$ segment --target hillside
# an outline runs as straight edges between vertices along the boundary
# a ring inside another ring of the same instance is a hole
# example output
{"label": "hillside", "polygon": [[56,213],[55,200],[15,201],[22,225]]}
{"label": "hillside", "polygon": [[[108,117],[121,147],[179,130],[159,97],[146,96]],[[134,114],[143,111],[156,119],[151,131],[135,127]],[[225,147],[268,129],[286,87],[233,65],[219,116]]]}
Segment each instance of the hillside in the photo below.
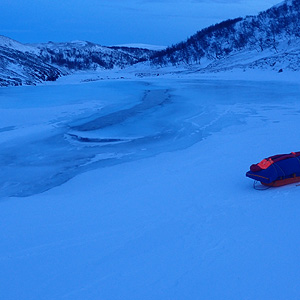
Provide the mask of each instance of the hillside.
{"label": "hillside", "polygon": [[54,81],[59,77],[80,70],[91,70],[121,68],[143,61],[148,60],[157,51],[132,47],[123,47],[119,46],[113,47],[105,47],[93,43],[81,41],[77,41],[66,43],[55,43],[51,42],[43,44],[39,44],[25,45],[4,36],[0,36],[0,86],[34,85],[46,81]]}
{"label": "hillside", "polygon": [[45,81],[55,81],[58,77],[62,75],[61,71],[57,68],[47,63],[38,55],[38,51],[33,47],[24,45],[6,37],[0,36],[0,86],[5,86],[32,85]]}
{"label": "hillside", "polygon": [[238,18],[222,22],[199,31],[184,42],[179,43],[159,52],[152,57],[151,64],[157,66],[175,65],[198,66],[200,71],[215,71],[231,69],[235,67],[246,68],[271,68],[278,71],[282,71],[284,67],[293,70],[299,70],[300,62],[300,0],[287,0],[255,16],[248,16],[244,18]]}
{"label": "hillside", "polygon": [[129,65],[149,59],[156,52],[146,49],[123,47],[107,47],[89,42],[79,41],[73,41],[75,42],[63,43],[53,43],[51,42],[44,44],[33,45],[39,50],[39,55],[45,62],[69,69],[70,70],[97,70],[98,68],[102,69],[124,68]]}

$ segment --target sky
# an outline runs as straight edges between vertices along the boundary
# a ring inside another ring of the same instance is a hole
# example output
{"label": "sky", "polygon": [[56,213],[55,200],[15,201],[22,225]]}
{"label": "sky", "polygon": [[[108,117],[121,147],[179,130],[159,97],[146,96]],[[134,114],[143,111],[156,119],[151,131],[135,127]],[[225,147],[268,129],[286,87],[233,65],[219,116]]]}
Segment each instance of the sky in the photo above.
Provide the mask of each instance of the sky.
{"label": "sky", "polygon": [[64,42],[76,40],[82,40],[94,42],[103,45],[115,45],[137,43],[167,46],[184,40],[198,31],[206,27],[230,18],[256,14],[282,1],[280,0],[84,0],[0,0],[0,34],[14,39],[22,43],[55,42]]}

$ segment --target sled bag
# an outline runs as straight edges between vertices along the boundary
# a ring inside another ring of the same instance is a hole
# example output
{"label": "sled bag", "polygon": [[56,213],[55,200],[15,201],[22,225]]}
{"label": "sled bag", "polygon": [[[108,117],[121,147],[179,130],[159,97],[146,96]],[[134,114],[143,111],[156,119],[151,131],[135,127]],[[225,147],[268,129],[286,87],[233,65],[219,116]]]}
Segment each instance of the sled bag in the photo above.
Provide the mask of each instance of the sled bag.
{"label": "sled bag", "polygon": [[[276,155],[266,158],[259,163],[258,164],[254,164],[250,167],[250,171],[246,172],[246,176],[252,179],[259,181],[264,184],[270,184],[276,181],[281,180],[287,180],[285,179],[300,177],[300,152],[293,152],[290,154],[284,154]],[[286,182],[289,183],[288,179]]]}

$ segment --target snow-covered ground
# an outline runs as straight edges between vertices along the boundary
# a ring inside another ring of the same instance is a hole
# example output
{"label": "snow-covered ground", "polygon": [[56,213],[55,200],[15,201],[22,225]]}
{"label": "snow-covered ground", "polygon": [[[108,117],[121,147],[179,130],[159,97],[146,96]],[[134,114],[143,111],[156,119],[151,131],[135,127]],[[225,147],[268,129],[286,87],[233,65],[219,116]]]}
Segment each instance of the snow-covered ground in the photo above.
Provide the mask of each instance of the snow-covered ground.
{"label": "snow-covered ground", "polygon": [[139,78],[109,80],[94,74],[62,78],[56,83],[34,87],[5,88],[0,90],[0,187],[0,299],[10,300],[79,299],[131,300],[162,299],[295,300],[300,298],[300,239],[300,186],[295,185],[259,191],[253,189],[251,180],[244,176],[249,166],[267,156],[300,150],[298,125],[300,121],[299,99],[300,85],[295,81],[283,80],[278,73],[272,80],[264,80],[239,80],[230,75],[231,80],[216,78],[202,78],[194,75]]}

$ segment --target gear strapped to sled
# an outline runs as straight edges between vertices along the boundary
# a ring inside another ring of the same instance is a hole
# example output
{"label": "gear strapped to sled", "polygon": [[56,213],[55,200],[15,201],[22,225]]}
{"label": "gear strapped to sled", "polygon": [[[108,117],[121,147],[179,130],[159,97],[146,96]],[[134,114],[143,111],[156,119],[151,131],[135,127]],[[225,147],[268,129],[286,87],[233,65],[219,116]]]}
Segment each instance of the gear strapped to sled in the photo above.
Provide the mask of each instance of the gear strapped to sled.
{"label": "gear strapped to sled", "polygon": [[281,186],[293,183],[300,182],[300,152],[293,152],[289,154],[285,154],[275,155],[264,159],[260,162],[256,164],[251,165],[250,170],[246,174],[246,176],[257,181],[261,182],[261,184],[268,186]]}

